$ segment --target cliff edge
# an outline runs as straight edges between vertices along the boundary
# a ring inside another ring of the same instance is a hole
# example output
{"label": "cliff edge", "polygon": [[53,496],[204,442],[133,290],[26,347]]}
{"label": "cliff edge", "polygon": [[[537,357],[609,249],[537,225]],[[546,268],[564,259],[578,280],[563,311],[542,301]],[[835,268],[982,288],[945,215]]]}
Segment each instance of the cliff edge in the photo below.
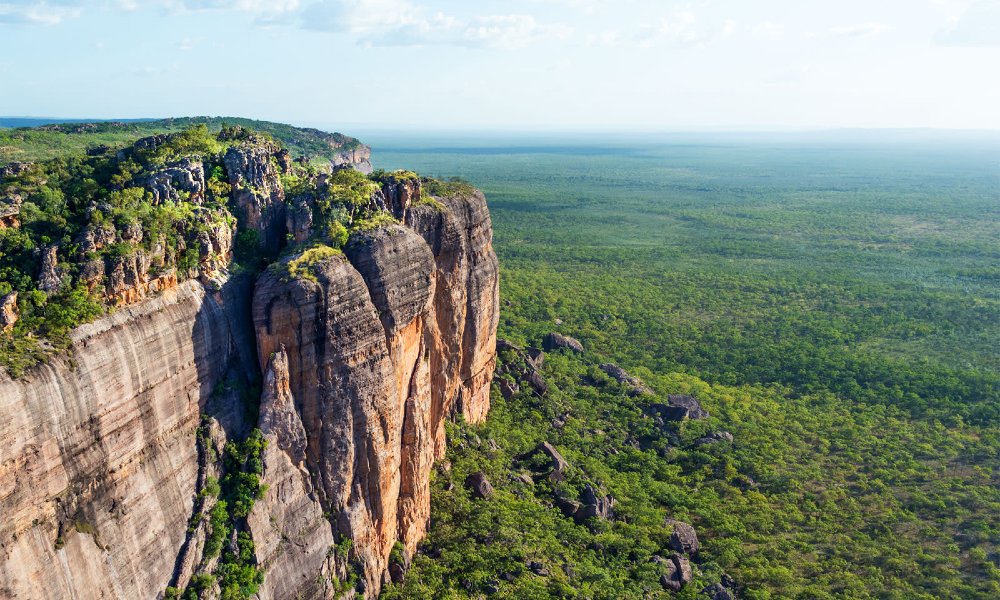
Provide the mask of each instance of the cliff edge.
{"label": "cliff edge", "polygon": [[[485,197],[468,186],[435,182],[405,172],[362,174],[370,168],[366,151],[324,170],[293,162],[279,144],[243,131],[220,131],[208,154],[176,156],[161,149],[177,142],[169,136],[145,140],[99,161],[106,166],[132,160],[144,165],[123,185],[145,201],[174,211],[166,229],[153,232],[108,219],[82,209],[73,234],[35,254],[35,278],[15,293],[8,343],[21,343],[33,308],[16,295],[56,304],[72,289],[115,311],[70,331],[63,350],[13,375],[0,372],[0,561],[0,598],[306,598],[375,597],[390,577],[390,556],[413,555],[428,526],[430,469],[445,450],[445,421],[455,414],[478,423],[488,414],[498,318],[498,269]],[[25,165],[5,172],[5,191],[22,205],[34,202],[41,170]],[[14,218],[6,226],[31,233],[32,221]],[[107,194],[110,213],[122,187]]]}

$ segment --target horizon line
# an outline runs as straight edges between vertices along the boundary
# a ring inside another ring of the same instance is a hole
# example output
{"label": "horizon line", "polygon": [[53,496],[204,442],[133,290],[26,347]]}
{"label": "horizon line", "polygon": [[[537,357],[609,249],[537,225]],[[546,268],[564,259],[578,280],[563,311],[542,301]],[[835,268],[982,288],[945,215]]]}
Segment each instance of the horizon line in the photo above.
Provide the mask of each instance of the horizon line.
{"label": "horizon line", "polygon": [[49,121],[40,125],[71,123],[131,122],[147,122],[174,119],[193,118],[239,118],[304,127],[353,127],[371,130],[399,130],[419,132],[564,133],[614,132],[627,133],[786,133],[872,132],[965,132],[1000,133],[1000,128],[990,127],[944,127],[928,125],[886,126],[847,125],[843,126],[811,125],[661,125],[648,128],[640,128],[634,125],[588,124],[563,125],[546,127],[533,124],[499,124],[435,125],[404,123],[341,122],[300,119],[276,119],[235,115],[178,115],[159,117],[67,117],[24,115],[0,115],[0,120],[22,120]]}

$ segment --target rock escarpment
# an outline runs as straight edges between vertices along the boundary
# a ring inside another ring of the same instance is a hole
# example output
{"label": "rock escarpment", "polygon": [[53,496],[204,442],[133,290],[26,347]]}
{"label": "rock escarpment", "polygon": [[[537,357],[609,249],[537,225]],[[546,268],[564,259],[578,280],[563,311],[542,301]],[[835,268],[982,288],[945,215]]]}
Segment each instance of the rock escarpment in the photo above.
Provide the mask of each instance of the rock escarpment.
{"label": "rock escarpment", "polygon": [[[228,276],[237,230],[230,219],[212,217],[181,239],[197,259],[178,274],[177,249],[147,239],[135,252],[93,259],[94,253],[112,244],[139,247],[144,231],[100,224],[79,232],[77,265],[65,251],[47,250],[41,277],[56,292],[72,277],[123,309],[74,331],[69,351],[15,379],[0,373],[0,565],[0,598],[157,598],[170,586],[182,589],[197,575],[211,574],[220,559],[207,551],[214,526],[208,517],[223,499],[211,486],[223,477],[227,441],[242,439],[255,424],[267,443],[260,458],[263,493],[232,531],[232,546],[245,535],[253,539],[253,562],[265,575],[257,593],[260,598],[374,597],[390,576],[390,555],[398,543],[409,557],[425,534],[430,512],[429,479],[433,461],[445,451],[445,421],[457,412],[472,423],[486,418],[494,366],[498,315],[498,269],[486,199],[474,190],[432,197],[422,193],[419,178],[383,183],[371,202],[395,217],[354,231],[342,249],[315,253],[303,246],[253,278]],[[253,142],[229,147],[222,159],[241,231],[255,231],[262,249],[273,252],[290,242],[313,240],[314,198],[286,199],[280,174],[284,168],[280,149]],[[156,203],[201,202],[209,183],[202,162],[183,158],[141,180]],[[4,302],[3,327],[17,322],[16,296]],[[368,156],[350,155],[343,160],[365,168]],[[260,396],[247,397],[259,383]]]}
{"label": "rock escarpment", "polygon": [[[497,266],[490,247],[489,223],[467,218],[482,198],[453,199],[450,205],[467,213],[452,217],[448,209],[441,210],[436,228],[450,227],[452,236],[440,239],[427,227],[422,237],[407,227],[392,224],[352,238],[343,255],[337,253],[310,265],[308,274],[291,277],[280,269],[271,269],[259,281],[253,301],[254,321],[262,367],[276,362],[287,370],[288,392],[306,433],[305,468],[313,476],[319,505],[330,513],[334,537],[353,539],[352,564],[367,591],[379,589],[388,567],[389,556],[397,540],[410,555],[426,531],[430,508],[429,477],[434,458],[444,450],[444,421],[454,409],[473,422],[480,422],[488,412],[497,320]],[[268,521],[283,529],[294,530],[276,511]],[[284,560],[279,547],[269,560]],[[271,503],[264,501],[259,509],[267,512]]]}

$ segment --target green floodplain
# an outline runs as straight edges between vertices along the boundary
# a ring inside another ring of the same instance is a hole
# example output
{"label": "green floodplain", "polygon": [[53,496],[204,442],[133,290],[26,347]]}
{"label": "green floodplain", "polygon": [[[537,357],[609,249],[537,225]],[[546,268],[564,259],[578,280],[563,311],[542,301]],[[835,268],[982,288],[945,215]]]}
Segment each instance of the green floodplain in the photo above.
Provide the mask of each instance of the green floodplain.
{"label": "green floodplain", "polygon": [[[410,169],[439,178],[460,177],[483,189],[489,199],[501,269],[501,337],[521,346],[537,345],[550,330],[577,337],[587,349],[583,355],[548,354],[542,370],[550,390],[541,398],[525,387],[506,401],[494,388],[492,416],[484,427],[457,426],[451,434],[450,472],[435,475],[430,538],[405,584],[385,592],[389,598],[459,598],[486,592],[505,598],[665,598],[651,556],[663,553],[670,531],[665,518],[693,523],[703,544],[694,568],[696,581],[678,595],[690,598],[728,573],[748,598],[996,598],[1000,590],[1000,140],[986,136],[851,132],[828,134],[527,137],[360,136],[373,145],[376,167]],[[659,428],[644,409],[654,399],[633,397],[598,366],[610,360],[643,379],[661,399],[672,393],[694,394],[711,417]],[[617,519],[583,526],[562,515],[552,499],[589,484],[615,497]],[[514,476],[531,466],[518,458],[542,441],[555,444],[572,466],[567,482],[526,485]],[[485,471],[497,492],[490,502],[472,501],[462,482],[468,472]],[[733,443],[693,444],[711,431],[729,431]],[[524,568],[533,561],[545,564],[546,577]]]}

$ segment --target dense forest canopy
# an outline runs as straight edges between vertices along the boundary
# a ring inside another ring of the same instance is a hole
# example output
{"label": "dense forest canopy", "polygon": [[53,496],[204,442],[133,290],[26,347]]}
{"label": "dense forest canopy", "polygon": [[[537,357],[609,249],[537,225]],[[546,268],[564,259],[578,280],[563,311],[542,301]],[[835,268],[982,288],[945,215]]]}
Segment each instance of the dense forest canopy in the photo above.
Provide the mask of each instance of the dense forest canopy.
{"label": "dense forest canopy", "polygon": [[[437,140],[433,147],[389,141],[374,146],[380,164],[464,177],[487,192],[494,221],[504,303],[499,335],[521,346],[538,345],[547,332],[558,331],[581,339],[585,354],[548,353],[541,371],[549,387],[543,397],[524,384],[509,399],[495,391],[493,412],[486,426],[456,428],[449,473],[438,472],[429,545],[412,576],[388,597],[458,597],[499,588],[498,597],[654,597],[663,593],[652,557],[668,552],[669,517],[694,524],[702,540],[694,584],[679,594],[688,598],[731,575],[746,598],[992,598],[1000,594],[1000,298],[1000,221],[995,147],[838,141],[811,143],[688,135],[681,142],[617,139],[613,145]],[[549,483],[527,486],[516,477],[530,467],[520,458],[542,441],[553,443],[572,466],[575,486],[588,481],[617,499],[615,521],[581,526],[560,514]],[[647,407],[677,392],[696,395],[711,416],[660,428]],[[636,397],[599,367],[610,360],[622,366],[657,392],[653,398]],[[483,470],[498,491],[490,502],[475,501],[461,484],[467,473]],[[696,441],[714,431],[731,432],[734,441],[700,445]],[[524,567],[542,561],[549,574],[542,578]]]}

